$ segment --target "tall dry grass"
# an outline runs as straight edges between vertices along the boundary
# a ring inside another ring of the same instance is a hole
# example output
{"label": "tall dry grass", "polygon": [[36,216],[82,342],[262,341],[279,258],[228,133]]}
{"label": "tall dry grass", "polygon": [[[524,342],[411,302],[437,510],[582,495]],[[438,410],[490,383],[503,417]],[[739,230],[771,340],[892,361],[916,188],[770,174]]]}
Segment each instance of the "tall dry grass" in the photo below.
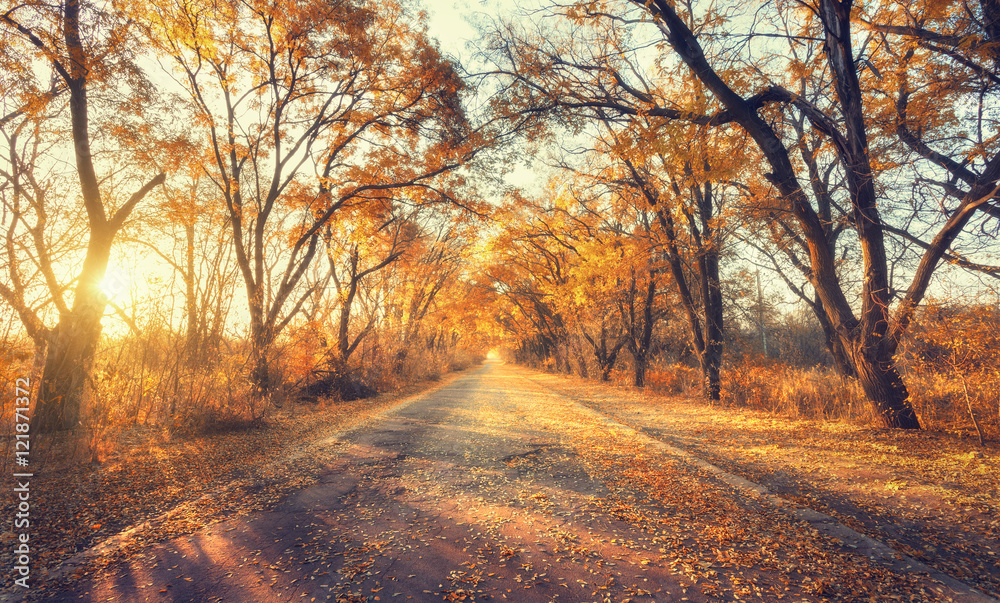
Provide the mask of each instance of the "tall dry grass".
{"label": "tall dry grass", "polygon": [[668,365],[652,367],[646,373],[646,388],[650,391],[660,394],[675,395],[699,395],[702,386],[700,370],[678,363]]}
{"label": "tall dry grass", "polygon": [[[848,422],[863,425],[876,424],[873,408],[856,380],[842,377],[828,368],[805,368],[786,365],[775,359],[746,359],[740,364],[727,367],[723,375],[722,395],[724,403],[789,417]],[[986,369],[970,372],[939,371],[925,366],[903,366],[904,379],[910,392],[910,400],[924,428],[978,437],[976,422],[986,439],[1000,440],[1000,381],[995,370]]]}
{"label": "tall dry grass", "polygon": [[[81,426],[70,432],[36,437],[32,444],[32,462],[42,464],[58,461],[59,465],[101,461],[121,440],[136,437],[159,441],[250,428],[263,424],[274,409],[302,403],[338,404],[337,391],[321,398],[303,399],[302,388],[322,377],[322,370],[329,366],[329,349],[309,329],[294,329],[273,347],[268,368],[275,385],[266,395],[256,391],[251,380],[250,348],[246,342],[238,340],[217,341],[211,349],[189,349],[182,335],[167,330],[147,329],[141,334],[105,339],[96,356],[88,382]],[[482,358],[453,347],[413,348],[402,354],[399,346],[378,346],[374,337],[371,344],[358,350],[349,367],[351,380],[364,385],[366,393],[393,391],[422,380],[436,379],[451,371],[469,367]],[[32,375],[33,399],[41,371],[30,342],[9,338],[0,349],[0,376],[4,377],[0,407],[0,448],[7,466],[13,459],[15,378]]]}
{"label": "tall dry grass", "polygon": [[785,364],[778,360],[760,357],[746,357],[738,364],[727,366],[723,372],[721,393],[723,403],[795,418],[861,422],[870,421],[872,417],[870,407],[865,402],[864,393],[856,380],[844,378],[831,369],[818,367],[803,368]]}

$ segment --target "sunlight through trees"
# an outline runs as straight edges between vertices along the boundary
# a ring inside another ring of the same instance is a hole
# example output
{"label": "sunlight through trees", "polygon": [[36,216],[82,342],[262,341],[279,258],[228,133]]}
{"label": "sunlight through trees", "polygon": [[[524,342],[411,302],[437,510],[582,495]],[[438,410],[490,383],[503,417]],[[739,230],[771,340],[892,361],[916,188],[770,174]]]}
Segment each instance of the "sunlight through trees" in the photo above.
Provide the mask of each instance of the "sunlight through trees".
{"label": "sunlight through trees", "polygon": [[[0,12],[2,87],[0,194],[4,240],[0,285],[5,331],[4,373],[32,377],[33,433],[102,432],[142,423],[193,431],[221,422],[256,424],[284,403],[365,396],[495,357],[611,382],[751,406],[796,396],[793,375],[819,370],[837,389],[811,412],[910,430],[950,422],[991,438],[1000,433],[996,380],[988,370],[999,351],[982,327],[997,315],[1000,146],[997,136],[1000,27],[993,3],[810,0],[805,2],[554,1],[480,17],[464,65],[442,51],[418,5],[390,0],[96,3],[68,0],[55,4],[6,2]],[[935,375],[954,386],[945,394],[931,386]],[[855,411],[859,394],[868,400],[870,414]]]}

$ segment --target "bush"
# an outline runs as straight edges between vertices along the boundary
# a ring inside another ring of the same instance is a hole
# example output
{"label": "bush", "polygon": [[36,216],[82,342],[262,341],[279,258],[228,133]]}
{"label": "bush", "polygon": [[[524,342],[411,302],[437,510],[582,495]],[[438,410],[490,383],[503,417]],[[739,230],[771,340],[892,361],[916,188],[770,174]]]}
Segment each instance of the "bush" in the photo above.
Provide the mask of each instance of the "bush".
{"label": "bush", "polygon": [[1000,310],[995,303],[960,305],[931,303],[915,316],[901,359],[911,393],[911,400],[925,423],[949,430],[975,430],[978,438],[1000,437]]}

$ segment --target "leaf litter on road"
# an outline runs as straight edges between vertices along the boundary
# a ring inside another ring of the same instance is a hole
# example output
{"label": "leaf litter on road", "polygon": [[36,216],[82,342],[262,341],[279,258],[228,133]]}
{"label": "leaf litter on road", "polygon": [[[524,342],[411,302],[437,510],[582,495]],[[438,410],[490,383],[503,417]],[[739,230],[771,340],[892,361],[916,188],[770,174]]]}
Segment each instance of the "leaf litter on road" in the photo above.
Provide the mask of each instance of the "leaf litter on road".
{"label": "leaf litter on road", "polygon": [[[379,422],[327,456],[333,472],[310,479],[320,482],[289,497],[276,512],[258,513],[194,531],[187,537],[152,546],[135,546],[109,560],[106,570],[136,578],[151,576],[151,563],[165,563],[174,568],[168,587],[171,593],[198,592],[210,599],[212,585],[193,585],[183,579],[199,572],[198,553],[219,545],[250,547],[240,565],[208,568],[228,587],[336,601],[415,600],[610,601],[688,600],[701,601],[946,600],[924,576],[897,573],[874,563],[776,509],[649,445],[630,429],[611,428],[576,402],[582,393],[594,393],[589,384],[560,385],[543,375],[496,365],[459,378],[449,396],[428,397]],[[333,499],[308,498],[329,479],[343,483]],[[96,600],[110,585],[98,575],[83,587]],[[211,522],[209,512],[192,505],[193,525]],[[282,526],[262,535],[256,525],[269,517]]]}

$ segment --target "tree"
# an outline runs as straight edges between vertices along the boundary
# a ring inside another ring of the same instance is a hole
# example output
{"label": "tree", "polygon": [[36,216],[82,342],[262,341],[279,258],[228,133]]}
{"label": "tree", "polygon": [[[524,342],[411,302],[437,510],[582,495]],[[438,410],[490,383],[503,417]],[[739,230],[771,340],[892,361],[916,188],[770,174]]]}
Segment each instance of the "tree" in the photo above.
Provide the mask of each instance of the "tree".
{"label": "tree", "polygon": [[[461,232],[460,222],[441,215],[433,216],[429,217],[430,223],[423,226],[413,224],[412,244],[403,256],[403,268],[398,276],[389,314],[394,317],[398,328],[398,349],[395,355],[395,365],[399,371],[411,351],[420,344],[424,334],[427,320],[437,307],[443,292],[455,283],[456,278],[467,259],[468,236]],[[439,335],[436,331],[430,338],[426,347],[433,348],[433,341]]]}
{"label": "tree", "polygon": [[170,162],[165,166],[172,177],[159,189],[158,202],[149,204],[138,216],[139,225],[126,234],[125,240],[143,251],[150,252],[171,267],[180,281],[180,291],[183,301],[184,332],[182,345],[184,358],[191,366],[203,366],[217,358],[238,282],[228,216],[218,202],[217,191],[204,170],[204,149],[198,149],[182,135],[162,160]]}
{"label": "tree", "polygon": [[268,4],[234,1],[221,3],[150,4],[151,40],[159,52],[169,58],[186,92],[191,113],[213,157],[206,169],[224,202],[248,302],[254,383],[261,395],[275,386],[269,367],[269,351],[277,336],[314,292],[303,280],[320,246],[325,226],[346,203],[372,202],[405,188],[418,203],[450,198],[444,176],[472,159],[475,143],[460,102],[464,86],[450,63],[441,57],[416,20],[395,2],[372,5],[345,0],[322,2],[307,0]]}
{"label": "tree", "polygon": [[[704,396],[710,400],[718,400],[720,396],[724,335],[724,319],[720,272],[724,232],[720,216],[726,186],[716,184],[732,176],[732,169],[717,169],[713,164],[722,161],[696,144],[685,145],[683,140],[704,140],[683,130],[679,133],[661,134],[668,142],[651,158],[628,151],[617,144],[619,161],[624,165],[622,182],[633,190],[654,211],[663,242],[663,252],[690,329],[690,340],[702,371]],[[635,157],[639,157],[644,163],[637,165]]]}
{"label": "tree", "polygon": [[522,361],[539,362],[553,361],[556,370],[570,372],[569,355],[569,332],[566,318],[556,298],[558,293],[567,283],[569,264],[575,254],[570,244],[556,236],[546,221],[539,205],[549,205],[551,199],[535,204],[517,193],[508,197],[502,218],[506,226],[491,242],[492,265],[485,269],[492,287],[508,303],[497,320],[518,340],[518,359]]}
{"label": "tree", "polygon": [[[594,183],[607,188],[611,206],[598,211],[579,200],[583,210],[573,223],[581,225],[596,214],[602,215],[602,220],[576,232],[573,248],[580,257],[570,272],[579,284],[578,272],[586,275],[586,284],[577,288],[573,295],[578,303],[593,303],[610,296],[619,332],[617,342],[609,353],[606,340],[607,320],[602,315],[600,344],[596,343],[586,331],[586,324],[579,327],[592,347],[605,380],[622,346],[627,349],[633,360],[633,386],[643,387],[653,351],[654,334],[657,324],[669,313],[664,301],[664,238],[654,225],[656,212],[648,210],[644,199],[635,195],[621,179],[604,180],[599,176]],[[615,150],[599,148],[599,153],[616,157]],[[602,178],[610,178],[606,171]]]}
{"label": "tree", "polygon": [[[856,9],[849,0],[769,4],[764,12],[784,14],[797,25],[796,42],[822,45],[823,53],[813,64],[804,65],[776,54],[756,29],[744,36],[745,45],[726,46],[736,35],[724,31],[730,26],[720,6],[701,11],[691,4],[630,0],[632,14],[624,5],[577,4],[565,11],[576,23],[593,22],[621,30],[615,40],[626,40],[647,23],[656,26],[671,54],[703,88],[705,97],[695,98],[681,89],[644,87],[641,73],[621,69],[611,57],[638,54],[620,48],[587,61],[551,44],[535,52],[526,44],[505,39],[495,45],[497,55],[514,59],[524,53],[533,58],[503,69],[515,93],[524,93],[530,111],[605,111],[613,114],[649,116],[701,125],[711,129],[738,127],[753,141],[767,166],[766,181],[776,191],[808,252],[808,277],[829,322],[883,425],[889,427],[920,428],[905,386],[892,358],[941,260],[977,215],[995,216],[1000,160],[995,140],[987,135],[954,145],[928,143],[923,137],[938,136],[943,141],[964,128],[982,133],[988,112],[916,112],[918,104],[928,109],[932,100],[949,108],[966,101],[987,108],[995,86],[991,18],[957,17],[964,4],[906,6],[889,2]],[[950,202],[895,308],[886,243],[886,212],[880,205],[879,176],[895,169],[905,149],[930,165],[920,179],[944,191],[937,201]],[[847,219],[861,255],[861,287],[854,305],[831,246],[828,228],[802,185],[809,179],[791,159],[797,142],[775,126],[774,114],[800,112],[833,152],[846,183]],[[786,88],[786,81],[804,69],[811,69],[810,85],[821,88],[820,103]],[[858,54],[855,23],[870,32]],[[900,28],[883,24],[901,15],[912,25]],[[661,57],[660,70],[675,73],[668,57]],[[976,80],[975,86],[962,86],[958,72]],[[909,41],[903,44],[889,43],[892,35]],[[711,103],[703,112],[697,104],[707,99]],[[763,23],[746,16],[754,28]],[[991,14],[985,3],[976,10]],[[875,148],[886,156],[873,158]]]}
{"label": "tree", "polygon": [[[974,213],[991,202],[1000,172],[1000,155],[995,155],[986,163],[984,177],[974,179],[972,186],[923,258],[912,285],[904,297],[894,320],[890,315],[891,298],[884,232],[874,183],[876,175],[870,153],[868,125],[864,117],[864,98],[852,38],[852,3],[822,0],[809,8],[824,41],[825,65],[829,68],[842,125],[818,107],[776,85],[755,96],[737,92],[709,62],[699,40],[673,7],[659,0],[642,7],[664,30],[667,43],[715,96],[730,120],[739,124],[759,146],[772,170],[768,178],[790,205],[810,249],[811,280],[869,398],[873,401],[885,427],[919,428],[919,422],[909,402],[907,389],[893,363],[894,352],[940,258]],[[841,284],[820,217],[807,199],[789,156],[789,146],[760,114],[767,101],[793,105],[808,116],[812,126],[824,134],[834,146],[845,172],[852,209],[852,225],[858,237],[864,264],[860,314],[856,316]],[[905,101],[905,90],[899,101]]]}
{"label": "tree", "polygon": [[[406,251],[416,238],[413,225],[407,217],[398,215],[390,209],[376,216],[378,220],[373,224],[367,215],[352,219],[343,215],[336,225],[328,224],[324,234],[324,240],[329,266],[330,277],[336,287],[336,342],[331,365],[334,375],[341,378],[347,373],[349,359],[357,347],[376,325],[377,313],[372,312],[363,327],[352,337],[350,333],[352,314],[357,296],[362,289],[366,278],[394,264]],[[339,232],[334,233],[334,225]]]}
{"label": "tree", "polygon": [[[23,3],[4,12],[0,20],[9,33],[3,54],[11,58],[5,66],[23,82],[7,92],[7,99],[16,100],[20,107],[3,118],[4,127],[32,131],[55,107],[56,100],[68,94],[68,115],[80,200],[85,211],[87,246],[76,276],[71,303],[65,299],[66,287],[56,282],[53,270],[54,259],[44,242],[35,244],[36,263],[50,273],[46,283],[59,320],[50,330],[43,327],[44,321],[17,293],[5,297],[12,303],[36,342],[44,338],[48,350],[31,429],[40,433],[74,428],[80,421],[86,382],[101,333],[101,323],[108,299],[99,286],[106,273],[113,243],[134,209],[166,177],[162,172],[140,186],[126,199],[120,202],[103,186],[95,156],[91,106],[94,92],[120,94],[123,86],[127,99],[118,107],[127,112],[130,104],[143,101],[147,92],[140,71],[131,61],[125,47],[134,42],[131,24],[122,15],[102,12],[77,0],[66,0],[57,5]],[[26,172],[38,165],[22,166],[16,150],[16,133],[7,136],[12,154],[5,178],[14,195],[23,199],[34,198],[36,236],[43,237],[47,209],[43,207],[46,188]],[[51,72],[50,86],[38,87],[31,67],[44,64]],[[15,219],[10,226],[16,229],[26,225]]]}

